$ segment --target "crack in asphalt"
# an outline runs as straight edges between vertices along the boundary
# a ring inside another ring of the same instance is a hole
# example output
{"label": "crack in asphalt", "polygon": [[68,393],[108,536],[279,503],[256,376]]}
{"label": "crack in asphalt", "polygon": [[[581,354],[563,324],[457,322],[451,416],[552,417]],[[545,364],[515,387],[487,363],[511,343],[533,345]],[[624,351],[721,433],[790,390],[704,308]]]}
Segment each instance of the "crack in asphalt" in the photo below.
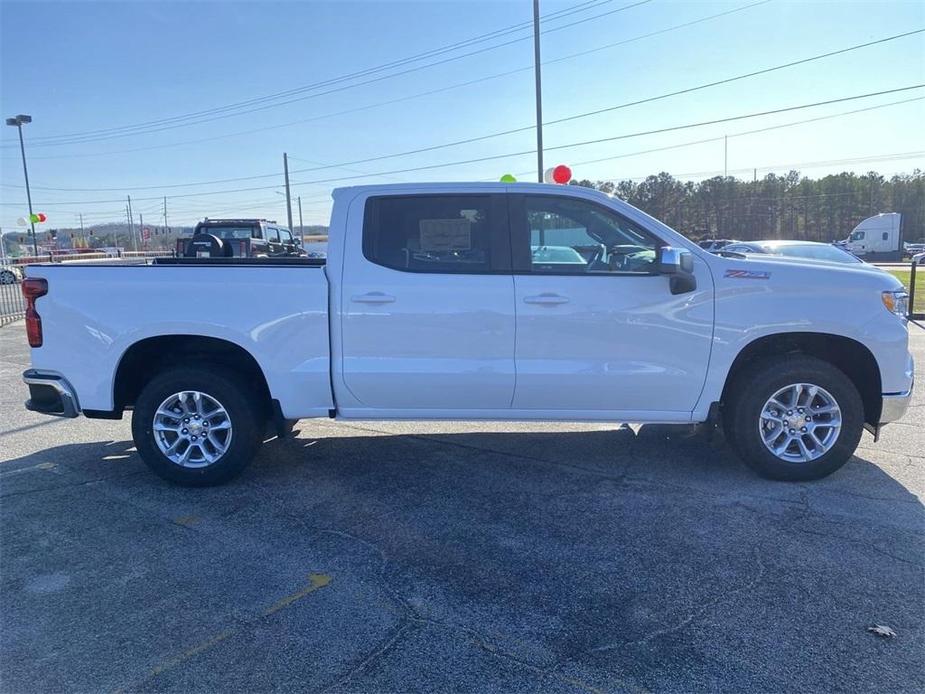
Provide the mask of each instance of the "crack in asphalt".
{"label": "crack in asphalt", "polygon": [[[462,625],[437,620],[424,616],[390,585],[385,576],[390,562],[388,555],[379,545],[347,531],[335,528],[312,526],[299,516],[287,513],[282,515],[294,521],[307,531],[339,537],[362,547],[378,556],[380,561],[377,581],[381,589],[399,608],[399,624],[391,630],[350,669],[331,682],[319,688],[324,692],[341,686],[354,677],[368,670],[393,649],[411,632],[413,626],[426,625],[465,635],[472,643],[491,655],[516,664],[535,673],[547,676],[593,694],[599,694],[601,690],[579,679],[563,675],[555,670],[563,663],[555,663],[550,667],[543,667],[522,658],[494,643],[478,631]],[[627,690],[641,694],[649,694],[647,690],[631,683],[621,680],[620,685]],[[271,501],[279,502],[284,500],[261,487],[257,492]],[[617,676],[610,673],[612,679]]]}
{"label": "crack in asphalt", "polygon": [[[7,499],[35,494],[92,485],[97,483],[120,479],[129,478],[149,472],[145,469],[121,475],[114,475],[91,479],[73,483],[28,489],[4,494],[0,494],[0,499]],[[69,468],[66,468],[70,472],[75,472]],[[59,468],[65,466],[58,464]]]}
{"label": "crack in asphalt", "polygon": [[673,625],[652,631],[641,638],[630,641],[622,641],[605,644],[591,648],[588,653],[600,653],[638,645],[644,645],[655,639],[665,635],[683,630],[697,619],[709,612],[727,597],[752,590],[760,584],[766,571],[765,565],[761,558],[759,550],[755,547],[754,552],[754,562],[757,566],[755,573],[747,582],[742,585],[720,592],[711,599],[700,605]]}

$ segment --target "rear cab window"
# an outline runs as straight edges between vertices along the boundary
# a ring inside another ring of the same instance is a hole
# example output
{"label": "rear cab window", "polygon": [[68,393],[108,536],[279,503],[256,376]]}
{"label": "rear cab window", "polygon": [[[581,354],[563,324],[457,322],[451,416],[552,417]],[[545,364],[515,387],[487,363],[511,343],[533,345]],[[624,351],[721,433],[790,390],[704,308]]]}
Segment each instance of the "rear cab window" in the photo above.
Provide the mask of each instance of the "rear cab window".
{"label": "rear cab window", "polygon": [[490,273],[510,273],[510,249],[506,202],[503,195],[488,194],[456,195],[427,194],[368,198],[365,206],[363,236],[363,255],[370,262],[389,268],[406,272],[483,274]]}
{"label": "rear cab window", "polygon": [[224,240],[246,240],[251,238],[256,227],[248,225],[203,225],[198,230],[199,233],[204,233],[213,235]]}

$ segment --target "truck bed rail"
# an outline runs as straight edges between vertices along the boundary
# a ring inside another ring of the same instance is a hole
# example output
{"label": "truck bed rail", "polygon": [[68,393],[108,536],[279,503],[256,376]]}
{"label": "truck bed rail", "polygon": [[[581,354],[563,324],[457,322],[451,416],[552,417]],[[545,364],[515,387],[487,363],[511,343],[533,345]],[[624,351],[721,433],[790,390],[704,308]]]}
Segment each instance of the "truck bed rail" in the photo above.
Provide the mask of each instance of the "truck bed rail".
{"label": "truck bed rail", "polygon": [[180,265],[205,266],[298,266],[321,267],[325,266],[327,260],[323,258],[290,257],[266,257],[262,258],[238,257],[227,258],[223,257],[214,258],[208,257],[194,258],[169,257],[165,258],[158,258],[153,261],[152,265],[169,265],[173,266]]}

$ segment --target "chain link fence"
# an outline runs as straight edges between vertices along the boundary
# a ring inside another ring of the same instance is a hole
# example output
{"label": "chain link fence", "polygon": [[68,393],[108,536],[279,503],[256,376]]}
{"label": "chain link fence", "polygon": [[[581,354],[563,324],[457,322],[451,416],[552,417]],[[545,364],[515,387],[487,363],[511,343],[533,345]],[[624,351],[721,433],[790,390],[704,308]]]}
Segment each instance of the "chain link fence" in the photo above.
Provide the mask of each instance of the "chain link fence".
{"label": "chain link fence", "polygon": [[173,257],[174,251],[116,251],[110,252],[73,254],[50,254],[35,256],[24,256],[0,260],[0,327],[24,317],[25,305],[21,290],[21,283],[25,276],[27,266],[41,263],[68,264],[94,263],[119,264],[144,264],[157,257]]}

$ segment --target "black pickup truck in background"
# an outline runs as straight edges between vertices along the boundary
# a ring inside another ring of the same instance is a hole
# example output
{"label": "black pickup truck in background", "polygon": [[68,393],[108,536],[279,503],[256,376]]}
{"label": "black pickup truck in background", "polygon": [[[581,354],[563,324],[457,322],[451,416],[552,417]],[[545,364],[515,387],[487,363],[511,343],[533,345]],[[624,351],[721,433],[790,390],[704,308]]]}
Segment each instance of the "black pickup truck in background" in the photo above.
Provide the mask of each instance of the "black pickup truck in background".
{"label": "black pickup truck in background", "polygon": [[262,257],[301,256],[305,254],[299,239],[295,238],[289,229],[270,220],[260,219],[207,219],[197,224],[192,237],[177,239],[177,257]]}

